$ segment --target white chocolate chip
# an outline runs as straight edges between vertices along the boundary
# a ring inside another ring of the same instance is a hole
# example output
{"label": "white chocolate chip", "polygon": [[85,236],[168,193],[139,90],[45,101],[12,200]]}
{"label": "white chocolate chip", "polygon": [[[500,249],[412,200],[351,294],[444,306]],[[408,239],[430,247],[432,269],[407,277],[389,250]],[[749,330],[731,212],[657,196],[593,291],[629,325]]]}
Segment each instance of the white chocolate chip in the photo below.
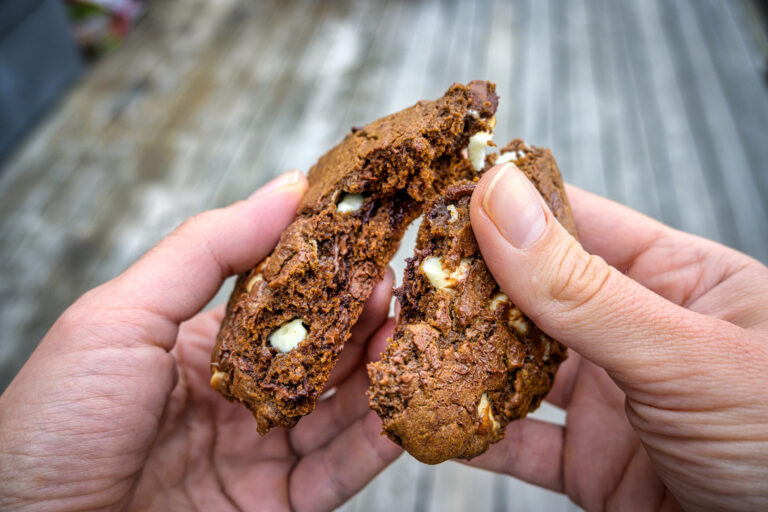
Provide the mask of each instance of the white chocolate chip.
{"label": "white chocolate chip", "polygon": [[448,205],[447,209],[450,213],[450,217],[448,222],[451,223],[456,222],[458,219],[458,212],[455,206],[456,205]]}
{"label": "white chocolate chip", "polygon": [[[527,333],[528,329],[528,325],[521,311],[514,306],[507,311],[507,325],[511,328],[517,331],[520,335]],[[494,296],[489,304],[489,308],[492,312],[497,310],[500,304],[505,303],[509,303],[509,298],[505,294],[500,292]]]}
{"label": "white chocolate chip", "polygon": [[467,112],[468,115],[475,119],[479,119],[480,116],[478,111],[473,109],[468,109]]}
{"label": "white chocolate chip", "polygon": [[261,273],[258,273],[255,275],[250,279],[249,280],[246,285],[246,293],[250,293],[252,289],[256,282],[263,281],[263,277]]}
{"label": "white chocolate chip", "polygon": [[505,294],[500,292],[493,297],[489,305],[489,308],[492,312],[496,310],[501,303],[509,303],[509,298]]}
{"label": "white chocolate chip", "polygon": [[210,386],[216,389],[218,389],[229,380],[229,374],[223,371],[217,370],[213,372],[210,381]]}
{"label": "white chocolate chip", "polygon": [[519,309],[515,308],[511,308],[509,311],[508,322],[509,327],[514,329],[520,334],[525,334],[528,330],[528,325]]}
{"label": "white chocolate chip", "polygon": [[449,273],[444,269],[441,260],[437,257],[431,256],[424,259],[421,266],[421,271],[427,278],[434,288],[441,290],[449,290],[455,286],[467,276],[472,262],[471,258],[465,258],[461,259],[459,265],[454,271]]}
{"label": "white chocolate chip", "polygon": [[347,213],[354,212],[360,209],[364,201],[364,196],[361,194],[351,194],[349,193],[344,195],[337,205],[337,211],[340,213]]}
{"label": "white chocolate chip", "polygon": [[279,351],[285,353],[295,349],[306,337],[308,333],[307,329],[305,328],[301,319],[295,319],[284,324],[271,334],[269,335],[268,340],[270,345]]}
{"label": "white chocolate chip", "polygon": [[485,419],[486,416],[490,421],[492,425],[494,430],[500,429],[501,424],[493,417],[491,405],[486,393],[483,393],[481,397],[480,401],[477,407],[479,417]]}
{"label": "white chocolate chip", "polygon": [[550,359],[552,348],[552,344],[551,339],[544,335],[540,335],[540,340],[544,347],[544,351],[542,355],[542,361],[546,362]]}
{"label": "white chocolate chip", "polygon": [[512,161],[516,161],[521,159],[527,154],[521,150],[516,151],[511,151],[504,153],[500,154],[495,163],[497,165],[508,162]]}
{"label": "white chocolate chip", "polygon": [[492,134],[488,132],[482,131],[471,136],[469,140],[468,148],[468,157],[471,164],[476,171],[479,171],[483,168],[486,148],[488,147],[492,140]]}
{"label": "white chocolate chip", "polygon": [[499,165],[508,162],[512,161],[517,160],[516,156],[516,152],[506,152],[508,153],[503,153],[499,155],[495,162],[496,165]]}

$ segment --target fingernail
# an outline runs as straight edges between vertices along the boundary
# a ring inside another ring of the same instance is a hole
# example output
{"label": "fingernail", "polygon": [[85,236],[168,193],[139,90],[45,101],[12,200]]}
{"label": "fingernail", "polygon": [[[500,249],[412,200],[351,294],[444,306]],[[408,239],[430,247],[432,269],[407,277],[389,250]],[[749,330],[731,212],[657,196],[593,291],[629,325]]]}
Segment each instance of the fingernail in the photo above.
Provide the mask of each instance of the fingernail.
{"label": "fingernail", "polygon": [[539,239],[543,233],[546,226],[546,219],[538,192],[521,171],[512,164],[505,164],[496,174],[485,192],[482,203],[483,208],[489,216],[505,239],[516,248],[523,249],[529,247]]}
{"label": "fingernail", "polygon": [[300,179],[300,171],[296,170],[292,170],[272,180],[254,192],[248,199],[250,200],[265,196],[281,188],[291,186],[297,184]]}

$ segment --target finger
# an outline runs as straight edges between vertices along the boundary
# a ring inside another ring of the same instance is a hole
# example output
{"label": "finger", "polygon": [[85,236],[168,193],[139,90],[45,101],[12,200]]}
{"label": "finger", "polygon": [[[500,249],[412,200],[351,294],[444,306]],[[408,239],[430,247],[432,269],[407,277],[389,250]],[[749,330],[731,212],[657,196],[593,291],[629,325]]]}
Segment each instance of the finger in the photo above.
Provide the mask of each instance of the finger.
{"label": "finger", "polygon": [[352,329],[350,339],[345,345],[337,363],[332,372],[324,389],[329,390],[344,380],[359,364],[365,353],[367,344],[370,337],[387,318],[392,295],[392,288],[394,280],[394,271],[388,267],[382,280],[376,285],[367,301],[359,319]]}
{"label": "finger", "polygon": [[624,272],[628,271],[639,256],[658,240],[676,231],[653,219],[618,203],[570,185],[566,185],[568,198],[572,209],[580,241],[587,252],[599,255],[609,264]]}
{"label": "finger", "polygon": [[359,319],[352,330],[350,339],[348,343],[361,345],[365,345],[370,337],[380,326],[386,319],[389,309],[392,296],[392,292],[394,281],[394,272],[391,267],[387,267],[383,278],[375,287],[366,303],[362,313]]}
{"label": "finger", "polygon": [[209,384],[210,374],[210,357],[225,311],[225,305],[222,304],[211,310],[197,315],[188,321],[182,323],[179,328],[178,340],[173,350],[180,366],[184,366],[182,370],[191,376],[190,385],[207,391],[212,389]]}
{"label": "finger", "polygon": [[370,410],[365,416],[357,420],[326,446],[309,454],[301,459],[292,472],[289,487],[291,502],[296,511],[319,511],[330,510],[344,502],[352,496],[402,453],[402,449],[381,434],[382,429],[380,418]]}
{"label": "finger", "polygon": [[482,178],[472,196],[471,215],[473,229],[488,267],[505,293],[545,332],[609,371],[628,379],[640,378],[656,365],[677,360],[682,354],[700,362],[710,356],[700,354],[705,347],[735,336],[723,322],[688,311],[669,302],[625,276],[601,258],[590,254],[558,223],[533,186],[513,164],[506,164],[490,171]]}
{"label": "finger", "polygon": [[83,297],[89,307],[116,310],[120,316],[117,320],[138,326],[141,331],[137,337],[169,349],[175,340],[177,324],[193,316],[211,299],[228,276],[247,270],[263,259],[275,246],[282,232],[293,219],[299,203],[308,184],[300,172],[293,171],[272,181],[249,198],[225,208],[204,212],[189,219],[118,277]]}
{"label": "finger", "polygon": [[368,345],[367,352],[367,358],[371,361],[378,361],[380,358],[393,334],[395,324],[395,320],[392,318],[388,318],[380,327],[372,337]]}
{"label": "finger", "polygon": [[339,385],[334,395],[326,400],[319,402],[314,411],[300,420],[298,424],[288,432],[294,452],[302,456],[319,448],[338,435],[356,420],[365,415],[368,410],[368,404],[365,392],[369,384],[366,370],[363,365],[358,365],[356,371],[345,381]]}
{"label": "finger", "polygon": [[511,423],[507,426],[504,439],[494,445],[485,453],[469,461],[459,460],[464,464],[500,473],[506,473],[535,485],[559,492],[564,492],[563,473],[564,427],[530,418],[526,418]]}

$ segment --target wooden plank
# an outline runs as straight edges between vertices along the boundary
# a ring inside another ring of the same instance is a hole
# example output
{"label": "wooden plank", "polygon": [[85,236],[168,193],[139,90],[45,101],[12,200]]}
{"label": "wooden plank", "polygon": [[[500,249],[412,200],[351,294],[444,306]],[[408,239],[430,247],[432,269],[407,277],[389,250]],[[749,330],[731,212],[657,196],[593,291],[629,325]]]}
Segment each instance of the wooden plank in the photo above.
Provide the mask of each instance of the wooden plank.
{"label": "wooden plank", "polygon": [[[471,32],[469,44],[470,49],[465,73],[463,80],[467,81],[476,80],[491,80],[486,73],[487,68],[486,63],[489,52],[489,42],[491,35],[490,29],[493,22],[493,12],[495,8],[493,0],[487,0],[480,2],[472,2],[473,12],[470,20]],[[509,32],[509,26],[505,29]]]}
{"label": "wooden plank", "polygon": [[430,493],[433,482],[432,474],[421,464],[416,461],[407,454],[403,454],[400,458],[387,468],[346,504],[339,509],[346,512],[356,511],[361,512],[424,511],[425,507],[424,496]]}
{"label": "wooden plank", "polygon": [[553,144],[552,127],[552,76],[550,24],[550,0],[526,0],[520,2],[521,16],[516,28],[521,31],[525,54],[522,61],[522,69],[520,79],[522,126],[520,137],[532,144],[552,148]]}
{"label": "wooden plank", "polygon": [[614,45],[610,44],[612,33],[606,21],[608,17],[602,8],[601,2],[597,0],[587,0],[585,7],[587,15],[587,33],[589,37],[589,51],[592,64],[593,82],[594,89],[592,93],[600,101],[596,101],[596,113],[599,133],[601,161],[603,166],[605,183],[605,195],[620,202],[626,202],[623,179],[624,170],[621,166],[621,125],[623,121],[623,98],[618,87],[612,49]]}
{"label": "wooden plank", "polygon": [[[654,100],[648,89],[646,73],[648,65],[644,61],[645,55],[640,51],[636,34],[627,32],[635,28],[634,21],[628,13],[625,5],[613,3],[614,11],[613,15],[619,34],[619,39],[625,59],[633,64],[627,67],[628,74],[627,79],[631,84],[631,98],[639,123],[639,138],[634,142],[640,146],[647,164],[642,175],[647,187],[655,189],[658,197],[658,218],[668,224],[679,226],[679,209],[674,200],[673,184],[665,179],[665,170],[668,166],[666,151],[666,142],[655,127],[660,123],[660,116]],[[636,187],[635,193],[644,193],[643,187]]]}
{"label": "wooden plank", "polygon": [[758,68],[745,43],[746,29],[735,24],[734,11],[738,8],[743,8],[743,2],[714,2],[710,0],[697,5],[695,11],[716,72],[728,105],[730,109],[754,179],[758,186],[762,197],[768,197],[768,173],[765,166],[768,161],[768,146],[765,142],[768,131],[768,75],[764,75],[766,62],[760,62]]}
{"label": "wooden plank", "polygon": [[632,64],[625,52],[623,37],[615,16],[615,2],[600,0],[590,4],[590,17],[594,17],[592,45],[594,54],[599,57],[595,68],[602,70],[595,75],[601,92],[606,94],[599,103],[598,114],[601,120],[602,145],[607,175],[619,175],[606,181],[614,187],[613,196],[635,209],[657,218],[661,215],[660,203],[643,139],[644,134],[638,121],[640,115],[630,68]]}
{"label": "wooden plank", "polygon": [[768,219],[766,215],[765,206],[750,170],[732,113],[729,108],[694,12],[695,6],[686,1],[659,3],[661,18],[670,40],[675,41],[673,55],[682,89],[688,92],[683,97],[692,130],[696,132],[697,145],[711,190],[721,192],[712,196],[718,219],[725,221],[720,229],[726,243],[742,250],[763,261],[768,261],[768,248],[764,239],[754,234],[768,232]]}
{"label": "wooden plank", "polygon": [[[221,22],[223,13],[202,5],[197,17],[175,4],[162,12],[169,15],[168,20],[182,21],[194,30],[196,41],[178,33],[180,39],[188,44],[180,51],[164,52],[148,43],[135,45],[152,57],[135,59],[128,46],[105,63],[103,76],[96,70],[87,81],[94,89],[85,86],[74,92],[63,111],[70,114],[54,120],[42,132],[44,139],[30,143],[11,164],[6,176],[14,180],[14,188],[3,188],[0,205],[10,204],[17,207],[3,216],[1,243],[16,249],[3,253],[0,268],[3,275],[19,277],[0,280],[0,295],[3,299],[23,304],[13,317],[8,317],[4,307],[0,315],[0,323],[12,326],[5,330],[3,350],[15,353],[12,357],[3,357],[0,369],[0,384],[4,387],[20,365],[60,312],[80,293],[95,283],[86,279],[103,253],[102,230],[95,226],[100,221],[108,224],[112,217],[95,215],[101,204],[118,215],[130,196],[124,192],[129,189],[135,169],[127,157],[134,148],[129,141],[140,139],[151,133],[161,115],[152,111],[142,119],[134,119],[136,126],[128,143],[114,136],[117,124],[132,122],[129,116],[116,115],[110,107],[121,84],[132,84],[137,80],[125,68],[150,72],[161,62],[167,65],[187,52],[194,53],[208,46],[213,25]],[[158,30],[157,40],[170,44],[174,33],[167,25],[155,26],[148,24],[144,29],[149,36]],[[182,82],[189,67],[180,62],[179,67],[161,72],[165,80]],[[126,186],[110,199],[110,193],[119,185]],[[164,93],[163,84],[158,82],[159,95]],[[224,9],[228,2],[222,2],[216,6]],[[165,116],[174,111],[164,108]],[[15,243],[7,243],[9,235]]]}
{"label": "wooden plank", "polygon": [[[164,179],[146,185],[133,207],[143,215],[125,216],[114,229],[110,240],[126,240],[126,233],[151,232],[157,240],[189,216],[211,206],[213,194],[222,188],[221,183],[228,175],[231,163],[248,137],[262,138],[268,145],[271,124],[262,122],[278,102],[251,101],[253,97],[279,95],[277,91],[290,74],[278,57],[285,53],[296,53],[311,40],[312,28],[316,23],[318,11],[312,12],[307,3],[309,17],[303,18],[281,16],[276,19],[260,18],[263,26],[244,25],[251,29],[232,36],[228,26],[227,38],[220,38],[221,45],[207,52],[200,61],[196,81],[204,83],[211,79],[217,82],[204,102],[199,105],[195,114],[182,126],[170,126],[165,136],[145,147],[139,165],[149,167],[163,165],[166,169]],[[105,267],[105,274],[117,273],[154,242],[152,237],[134,237],[132,245],[112,246],[113,253],[108,258],[112,265]],[[177,190],[185,190],[185,197],[175,201],[171,208],[157,209],[160,198],[172,196]],[[245,182],[227,189],[230,194],[242,199],[243,191],[255,186]],[[259,60],[255,67],[256,48],[273,52],[274,58]],[[251,167],[249,175],[266,182],[275,172],[254,172]],[[243,56],[228,64],[219,55],[231,53]],[[272,14],[279,13],[279,5],[274,2]],[[290,37],[286,35],[295,32],[303,35]],[[235,89],[229,89],[228,84],[238,84]],[[241,12],[237,16],[242,20],[246,14]],[[248,48],[244,53],[237,49]]]}
{"label": "wooden plank", "polygon": [[[83,199],[96,203],[107,203],[111,209],[115,204],[109,202],[110,189],[128,185],[136,176],[132,154],[149,132],[152,136],[155,129],[162,129],[156,123],[159,119],[158,111],[166,113],[166,117],[171,117],[176,110],[168,105],[174,105],[172,95],[185,99],[183,83],[190,77],[186,73],[161,72],[164,81],[177,82],[182,87],[174,88],[171,95],[166,95],[163,84],[156,82],[153,93],[157,96],[165,97],[161,100],[164,108],[148,108],[146,114],[139,117],[124,116],[114,112],[110,103],[114,101],[114,96],[101,98],[98,92],[102,87],[99,82],[111,83],[114,79],[109,72],[115,68],[132,68],[135,61],[144,62],[152,59],[129,59],[130,53],[124,52],[115,55],[116,65],[106,66],[104,73],[95,73],[90,87],[96,90],[77,96],[77,103],[87,103],[87,98],[93,96],[94,106],[88,109],[83,117],[88,119],[90,110],[94,110],[102,114],[89,116],[102,121],[92,123],[86,122],[73,131],[76,148],[80,149],[76,142],[78,138],[90,138],[92,143],[87,145],[90,152],[82,156],[74,154],[71,167],[81,175],[91,173],[91,179],[104,181],[105,187],[99,194],[83,195],[79,201],[72,201],[69,192],[76,196],[80,190],[79,186],[72,189],[71,183],[67,183],[72,174],[66,174],[64,190],[57,186],[48,192],[47,203],[35,206],[35,212],[43,211],[43,215],[34,216],[40,221],[45,218],[49,207],[53,209],[62,208],[53,218],[58,220],[72,204],[83,209]],[[169,52],[157,51],[148,44],[138,53],[163,56],[158,60],[176,59],[178,55],[168,55]],[[156,58],[151,65],[145,65],[144,70],[150,76],[142,76],[139,68],[139,75],[143,81],[150,81],[152,71],[158,67]],[[26,168],[24,174],[34,176],[40,167]],[[137,79],[125,76],[128,88]],[[67,136],[54,137],[52,141],[55,145]],[[59,128],[63,134],[71,133],[67,126]],[[206,46],[209,40],[203,37],[200,45]],[[221,17],[214,15],[209,17],[213,22]],[[201,48],[191,45],[190,51]],[[69,151],[62,151],[64,157],[68,156]],[[97,168],[86,171],[92,164]],[[150,91],[145,91],[147,96],[151,96]],[[203,33],[211,30],[197,30]],[[104,173],[104,166],[110,171]],[[151,34],[143,34],[151,39]],[[117,96],[123,96],[118,90]],[[34,233],[34,227],[28,231]],[[70,116],[75,119],[81,116]],[[50,151],[58,151],[58,147]],[[169,65],[169,61],[162,64]]]}
{"label": "wooden plank", "polygon": [[[195,2],[187,8],[174,2],[163,3],[152,9],[153,16],[140,26],[135,37],[130,39],[122,49],[92,72],[86,83],[93,84],[87,94],[81,89],[72,94],[64,108],[79,115],[53,117],[50,124],[42,129],[41,138],[31,143],[34,147],[23,148],[15,161],[10,163],[2,176],[2,180],[13,179],[16,185],[30,188],[51,177],[65,183],[76,167],[70,166],[68,173],[50,173],[51,162],[39,160],[54,153],[78,165],[85,159],[103,156],[102,147],[93,140],[81,140],[88,133],[99,137],[102,144],[110,141],[108,129],[132,118],[121,114],[125,112],[114,106],[115,100],[135,95],[140,86],[153,71],[161,70],[154,88],[161,89],[166,84],[178,83],[182,88],[189,66],[184,63],[186,53],[194,54],[211,42],[213,28],[220,22],[225,7],[232,2],[224,1],[212,7],[206,2]],[[171,111],[165,103],[163,108],[150,110],[139,120],[144,130],[137,130],[136,137],[151,136],[158,117]],[[3,196],[0,202],[0,216],[5,219],[9,213],[25,209],[16,197]],[[58,196],[60,191],[55,186],[30,206],[38,212],[51,199]],[[173,38],[180,46],[173,52],[165,50]],[[172,22],[182,24],[186,29],[183,34]],[[3,229],[14,223],[3,223]]]}
{"label": "wooden plank", "polygon": [[600,138],[601,132],[595,90],[592,56],[589,50],[589,20],[583,0],[567,2],[561,9],[553,9],[557,12],[552,21],[553,43],[553,54],[557,62],[553,71],[553,129],[554,137],[553,152],[566,180],[600,195],[605,195],[607,190],[603,167]]}
{"label": "wooden plank", "polygon": [[[575,3],[571,1],[557,5],[553,4],[549,11],[547,24],[549,28],[551,81],[550,103],[551,107],[551,133],[552,141],[550,147],[561,168],[573,169],[575,163],[572,157],[572,150],[575,143],[572,139],[569,124],[573,102],[573,89],[574,85],[573,72],[576,65],[570,61],[572,56],[579,53],[575,51],[571,53],[568,27],[570,18],[575,10]],[[529,72],[537,72],[535,65]]]}
{"label": "wooden plank", "polygon": [[449,461],[433,467],[434,481],[432,491],[428,497],[425,510],[440,512],[463,512],[469,510],[492,510],[494,497],[494,479],[492,474],[455,462]]}
{"label": "wooden plank", "polygon": [[648,83],[657,104],[658,125],[651,128],[661,131],[666,143],[666,180],[673,183],[676,194],[674,198],[679,206],[680,222],[679,228],[715,240],[721,240],[723,236],[722,227],[718,221],[712,197],[719,192],[709,189],[699,153],[696,146],[693,132],[687,121],[683,97],[684,93],[676,76],[674,63],[671,58],[670,41],[662,28],[658,4],[654,2],[636,3],[633,10],[636,14],[635,19],[641,23],[645,45],[648,51],[646,72],[656,78]]}
{"label": "wooden plank", "polygon": [[514,84],[519,68],[518,46],[516,36],[517,32],[515,22],[516,4],[503,0],[495,0],[488,9],[491,13],[488,21],[486,47],[480,50],[485,56],[483,63],[484,67],[480,76],[496,83],[496,91],[500,98],[500,105],[496,115],[497,119],[495,138],[498,143],[504,144],[508,140],[512,139],[516,129],[515,114],[518,108],[517,86]]}
{"label": "wooden plank", "polygon": [[[719,232],[706,185],[698,160],[698,155],[687,124],[678,86],[664,35],[659,28],[658,14],[652,2],[637,3],[621,4],[619,20],[625,36],[626,50],[635,64],[632,74],[638,101],[641,106],[640,117],[652,169],[658,187],[661,204],[662,220],[674,227],[713,238],[718,238]],[[695,204],[697,208],[684,207]]]}

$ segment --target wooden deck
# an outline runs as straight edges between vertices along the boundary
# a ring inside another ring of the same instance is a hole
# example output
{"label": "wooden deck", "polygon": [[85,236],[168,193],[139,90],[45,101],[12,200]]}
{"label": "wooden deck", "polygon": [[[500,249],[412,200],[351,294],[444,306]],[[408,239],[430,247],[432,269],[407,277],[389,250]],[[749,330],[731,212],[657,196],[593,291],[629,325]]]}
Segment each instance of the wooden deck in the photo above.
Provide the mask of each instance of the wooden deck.
{"label": "wooden deck", "polygon": [[[679,228],[719,240],[768,263],[768,90],[765,83],[768,42],[755,5],[747,0],[601,0],[439,1],[181,0],[153,0],[149,14],[121,50],[100,63],[0,169],[0,390],[4,388],[61,311],[81,293],[116,274],[192,213],[235,201],[277,174],[295,166],[305,170],[349,129],[421,99],[439,96],[452,82],[483,78],[496,81],[501,98],[496,140],[503,142],[517,135],[537,145],[551,146],[568,181],[627,204]],[[573,510],[567,499],[513,480],[449,463],[429,468],[404,455],[344,508],[349,511]],[[412,232],[394,263],[399,272],[413,238]],[[562,413],[551,406],[536,414],[560,422]]]}

